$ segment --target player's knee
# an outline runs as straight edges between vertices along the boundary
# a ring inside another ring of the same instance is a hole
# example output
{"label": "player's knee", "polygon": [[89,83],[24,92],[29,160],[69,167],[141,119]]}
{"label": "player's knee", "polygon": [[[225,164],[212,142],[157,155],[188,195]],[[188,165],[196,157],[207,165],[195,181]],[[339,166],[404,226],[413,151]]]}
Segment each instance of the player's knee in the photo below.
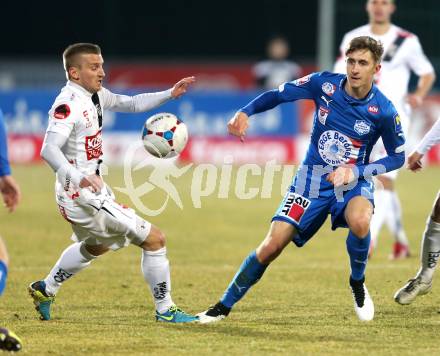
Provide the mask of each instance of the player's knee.
{"label": "player's knee", "polygon": [[370,217],[367,215],[361,214],[352,219],[352,221],[349,226],[351,231],[359,238],[363,238],[367,236],[370,228]]}
{"label": "player's knee", "polygon": [[142,244],[141,247],[145,250],[151,251],[155,251],[165,247],[166,243],[166,237],[164,233],[158,228],[154,226],[152,226],[150,233],[146,239]]}
{"label": "player's knee", "polygon": [[83,248],[84,248],[85,252],[97,257],[109,251],[109,248],[103,245],[90,245],[84,244],[80,247]]}

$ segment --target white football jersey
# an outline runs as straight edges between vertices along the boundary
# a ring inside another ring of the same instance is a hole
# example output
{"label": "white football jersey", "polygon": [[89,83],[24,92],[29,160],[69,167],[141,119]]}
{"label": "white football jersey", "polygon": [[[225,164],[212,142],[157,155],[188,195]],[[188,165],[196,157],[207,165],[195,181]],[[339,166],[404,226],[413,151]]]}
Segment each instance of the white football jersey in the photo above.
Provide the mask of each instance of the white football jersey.
{"label": "white football jersey", "polygon": [[[393,103],[403,119],[410,114],[410,108],[406,101],[406,96],[408,92],[408,86],[411,70],[418,76],[434,72],[432,65],[424,53],[417,36],[395,25],[391,25],[389,31],[383,35],[372,34],[370,24],[355,29],[345,34],[340,47],[340,56],[335,64],[334,71],[341,73],[346,73],[345,51],[351,39],[360,36],[369,36],[381,41],[384,47],[384,53],[382,63],[382,67],[376,78],[376,83],[379,88]],[[400,35],[403,40],[400,46],[396,46],[395,41]]]}
{"label": "white football jersey", "polygon": [[[98,161],[103,157],[102,144],[102,128],[99,121],[98,109],[92,101],[92,94],[78,84],[68,81],[59,94],[49,112],[49,121],[47,131],[67,136],[67,143],[60,149],[68,161],[79,171],[85,175],[90,175],[95,173],[98,166]],[[101,124],[104,120],[104,110],[123,112],[144,112],[164,103],[171,98],[171,89],[163,92],[141,94],[134,96],[130,96],[115,94],[103,87],[98,93],[102,119]],[[57,176],[56,185],[57,200],[63,197],[72,197],[72,190],[66,191]]]}
{"label": "white football jersey", "polygon": [[[97,167],[97,162],[103,154],[102,149],[102,134],[99,126],[97,109],[91,99],[93,95],[80,86],[69,81],[58,96],[49,112],[49,120],[47,132],[54,132],[69,137],[64,147],[61,149],[67,160],[76,167],[79,171],[85,175],[89,175],[94,173]],[[102,89],[98,94],[100,100],[101,108],[104,109],[106,90]]]}

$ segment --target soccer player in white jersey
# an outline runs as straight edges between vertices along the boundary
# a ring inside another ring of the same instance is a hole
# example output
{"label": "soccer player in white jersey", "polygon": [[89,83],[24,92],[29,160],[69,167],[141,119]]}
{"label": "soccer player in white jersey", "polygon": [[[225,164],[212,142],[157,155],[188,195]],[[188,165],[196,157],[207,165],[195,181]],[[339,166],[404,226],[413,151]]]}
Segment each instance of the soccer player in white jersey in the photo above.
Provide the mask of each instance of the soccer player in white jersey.
{"label": "soccer player in white jersey", "polygon": [[56,173],[56,200],[61,214],[71,225],[73,231],[72,240],[75,242],[66,248],[45,279],[31,283],[28,289],[42,320],[50,320],[50,308],[56,294],[64,282],[90,265],[93,260],[110,250],[116,250],[130,244],[138,246],[142,249],[142,273],[151,290],[156,308],[156,320],[167,322],[190,322],[198,319],[184,312],[173,303],[170,293],[171,288],[169,263],[166,255],[165,236],[158,228],[137,215],[134,210],[122,206],[116,203],[111,189],[104,183],[99,170],[102,154],[102,138],[101,134],[104,110],[123,112],[144,112],[156,107],[173,98],[177,98],[185,93],[189,85],[195,81],[194,77],[184,78],[167,91],[127,96],[114,94],[102,86],[104,77],[103,60],[99,46],[87,43],[78,43],[68,46],[62,55],[68,82],[56,99],[49,113],[49,122],[42,148],[41,156]]}
{"label": "soccer player in white jersey", "polygon": [[[366,8],[369,18],[369,24],[359,27],[345,34],[340,47],[341,54],[345,53],[345,48],[351,39],[358,36],[370,36],[382,42],[384,47],[384,53],[381,70],[375,77],[376,85],[393,103],[400,115],[405,136],[408,137],[409,121],[411,109],[421,105],[425,97],[431,88],[435,79],[434,69],[424,53],[417,36],[391,23],[391,17],[395,10],[394,0],[367,0]],[[377,238],[383,223],[386,223],[395,239],[393,252],[390,257],[394,259],[409,257],[408,241],[402,223],[401,205],[394,184],[398,171],[396,170],[377,177],[385,189],[376,189],[375,196],[376,206],[371,225],[371,240],[370,257],[373,250],[377,245]],[[411,70],[419,77],[417,88],[413,93],[408,94],[408,86]],[[345,56],[341,55],[336,62],[334,68],[335,72],[345,73]],[[372,160],[385,154],[381,139],[373,150]]]}
{"label": "soccer player in white jersey", "polygon": [[[427,220],[421,247],[421,266],[416,276],[412,279],[395,294],[394,298],[397,303],[404,305],[409,304],[419,295],[427,294],[431,289],[433,276],[440,257],[440,191],[439,191],[431,213]],[[426,153],[436,144],[440,143],[440,117],[432,128],[424,137],[413,153],[408,158],[408,169],[417,172],[422,168],[421,160]]]}

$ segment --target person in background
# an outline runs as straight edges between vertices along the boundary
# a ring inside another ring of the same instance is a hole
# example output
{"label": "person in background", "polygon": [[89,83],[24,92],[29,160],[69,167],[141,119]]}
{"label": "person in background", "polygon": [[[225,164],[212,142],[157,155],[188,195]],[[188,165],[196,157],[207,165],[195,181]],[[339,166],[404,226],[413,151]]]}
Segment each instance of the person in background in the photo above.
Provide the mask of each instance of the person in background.
{"label": "person in background", "polygon": [[274,36],[267,42],[267,59],[259,62],[253,67],[253,73],[258,87],[265,89],[271,89],[277,87],[283,83],[291,81],[299,77],[301,73],[301,67],[296,63],[289,59],[290,47],[286,38],[282,36]]}

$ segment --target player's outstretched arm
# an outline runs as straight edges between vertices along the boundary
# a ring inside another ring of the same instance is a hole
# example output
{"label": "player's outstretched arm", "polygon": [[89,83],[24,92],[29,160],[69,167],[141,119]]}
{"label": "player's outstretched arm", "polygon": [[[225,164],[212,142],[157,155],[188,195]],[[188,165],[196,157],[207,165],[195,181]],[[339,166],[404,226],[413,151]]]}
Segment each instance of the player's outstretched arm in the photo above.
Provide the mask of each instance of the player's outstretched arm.
{"label": "player's outstretched arm", "polygon": [[9,211],[9,212],[13,212],[19,204],[21,198],[21,194],[19,186],[16,182],[12,176],[8,175],[0,177],[0,191],[2,195],[5,205]]}
{"label": "player's outstretched arm", "polygon": [[246,113],[242,112],[237,112],[233,118],[229,121],[227,126],[229,134],[239,137],[242,142],[244,142],[244,136],[245,138],[247,128],[249,127],[248,116]]}
{"label": "player's outstretched arm", "polygon": [[130,113],[145,112],[153,109],[165,103],[172,98],[178,98],[186,93],[190,85],[195,82],[195,77],[186,77],[179,81],[171,88],[165,91],[149,93],[144,93],[133,96],[123,95],[113,93],[106,88],[102,88],[103,108],[106,109],[117,112],[126,112]]}

